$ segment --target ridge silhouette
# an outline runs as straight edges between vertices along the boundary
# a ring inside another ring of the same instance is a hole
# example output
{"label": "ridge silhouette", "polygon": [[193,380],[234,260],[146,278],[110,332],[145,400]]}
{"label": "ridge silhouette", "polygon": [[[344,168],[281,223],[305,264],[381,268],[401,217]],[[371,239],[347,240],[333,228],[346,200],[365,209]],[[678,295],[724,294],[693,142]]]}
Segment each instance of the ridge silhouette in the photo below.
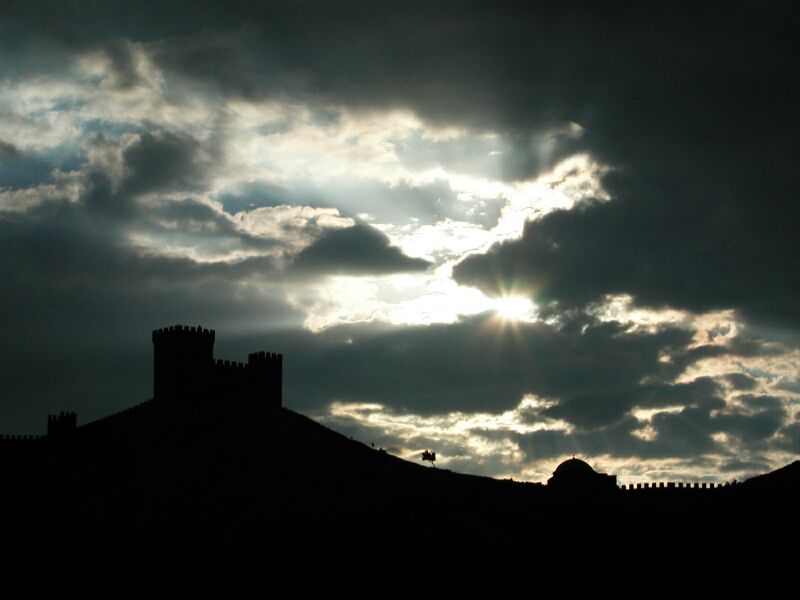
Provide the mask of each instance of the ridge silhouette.
{"label": "ridge silhouette", "polygon": [[[309,575],[325,578],[330,586],[373,589],[368,582],[406,580],[428,560],[449,577],[446,588],[469,587],[472,577],[504,582],[527,573],[541,589],[552,586],[606,594],[609,589],[644,586],[669,571],[669,595],[712,596],[740,584],[743,576],[765,590],[775,569],[788,568],[794,556],[782,552],[780,543],[797,539],[796,509],[800,498],[800,461],[737,485],[701,488],[672,482],[653,487],[618,487],[614,475],[597,474],[586,462],[572,457],[559,465],[547,485],[468,475],[411,463],[348,438],[282,406],[282,356],[277,354],[253,353],[246,364],[213,359],[214,331],[176,326],[154,331],[154,398],[93,423],[80,424],[73,412],[48,417],[48,435],[1,438],[3,540],[14,551],[5,568],[35,588],[115,590],[136,595],[152,595],[154,586],[165,593],[218,592],[277,593],[277,584],[311,585]],[[727,565],[724,577],[711,566],[719,561]],[[579,579],[569,573],[579,567]]]}

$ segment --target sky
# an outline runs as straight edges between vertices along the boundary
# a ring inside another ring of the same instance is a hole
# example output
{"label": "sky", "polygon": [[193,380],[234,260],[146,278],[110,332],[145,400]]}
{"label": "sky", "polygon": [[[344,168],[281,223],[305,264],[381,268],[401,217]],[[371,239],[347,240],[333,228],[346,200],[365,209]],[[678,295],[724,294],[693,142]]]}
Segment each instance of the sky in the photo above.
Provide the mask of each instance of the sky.
{"label": "sky", "polygon": [[364,442],[417,462],[423,449],[435,450],[440,469],[540,482],[573,453],[624,483],[651,481],[731,481],[783,466],[800,454],[800,290],[796,161],[798,88],[795,56],[796,9],[771,3],[530,2],[195,2],[4,2],[0,14],[0,425],[1,433],[43,433],[48,412],[75,410],[83,423],[148,399],[152,391],[152,330],[175,323],[216,329],[215,356],[239,361],[259,349],[284,353],[284,405]]}

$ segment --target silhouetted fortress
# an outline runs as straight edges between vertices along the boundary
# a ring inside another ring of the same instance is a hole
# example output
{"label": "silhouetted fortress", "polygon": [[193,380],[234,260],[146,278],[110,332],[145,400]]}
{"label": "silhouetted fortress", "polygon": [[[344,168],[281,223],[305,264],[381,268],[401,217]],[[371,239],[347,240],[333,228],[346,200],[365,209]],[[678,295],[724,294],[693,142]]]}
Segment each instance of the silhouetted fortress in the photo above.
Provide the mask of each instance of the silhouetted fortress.
{"label": "silhouetted fortress", "polygon": [[214,359],[213,352],[215,330],[177,325],[153,331],[152,338],[154,349],[154,380],[153,399],[157,402],[171,402],[192,401],[210,396],[215,398],[244,399],[263,401],[270,407],[278,408],[282,407],[282,355],[262,351],[249,354],[247,363],[233,362],[228,360]]}
{"label": "silhouetted fortress", "polygon": [[277,413],[282,406],[282,355],[262,351],[249,354],[247,363],[216,359],[212,356],[216,331],[192,326],[175,325],[153,331],[154,364],[153,395],[151,399],[116,413],[78,427],[76,412],[62,412],[47,416],[47,435],[1,435],[0,441],[13,444],[43,440],[61,441],[70,439],[78,432],[94,432],[111,422],[142,413],[184,415],[188,418],[195,412],[222,406],[232,408],[239,404],[252,402]]}

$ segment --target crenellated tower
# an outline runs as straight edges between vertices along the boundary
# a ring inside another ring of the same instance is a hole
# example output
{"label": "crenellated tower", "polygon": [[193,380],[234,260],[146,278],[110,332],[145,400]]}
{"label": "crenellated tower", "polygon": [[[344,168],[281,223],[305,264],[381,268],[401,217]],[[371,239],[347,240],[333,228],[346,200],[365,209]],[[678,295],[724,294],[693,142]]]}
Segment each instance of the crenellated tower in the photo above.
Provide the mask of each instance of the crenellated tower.
{"label": "crenellated tower", "polygon": [[77,414],[74,412],[67,412],[63,411],[58,414],[50,414],[47,418],[47,438],[52,439],[65,439],[71,437],[75,431],[77,426]]}
{"label": "crenellated tower", "polygon": [[154,347],[154,386],[153,397],[156,402],[193,402],[212,399],[227,400],[247,399],[258,402],[267,407],[280,408],[282,404],[282,355],[263,351],[250,354],[246,364],[224,360],[215,360],[213,354],[215,335],[214,330],[176,325],[153,331],[152,336]]}
{"label": "crenellated tower", "polygon": [[153,331],[152,336],[154,347],[154,381],[153,398],[157,401],[188,400],[206,395],[211,387],[214,361],[213,356],[213,349],[215,338],[215,331],[199,327],[176,325]]}
{"label": "crenellated tower", "polygon": [[247,367],[249,371],[248,375],[249,393],[252,398],[266,401],[268,406],[278,408],[282,406],[282,355],[262,351],[249,354]]}

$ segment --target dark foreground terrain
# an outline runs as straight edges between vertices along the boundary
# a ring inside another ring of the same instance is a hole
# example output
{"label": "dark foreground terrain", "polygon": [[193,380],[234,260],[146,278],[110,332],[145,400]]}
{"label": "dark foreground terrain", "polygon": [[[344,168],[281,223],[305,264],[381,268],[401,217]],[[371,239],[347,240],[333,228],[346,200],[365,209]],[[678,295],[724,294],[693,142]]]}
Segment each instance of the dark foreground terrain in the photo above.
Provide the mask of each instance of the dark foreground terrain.
{"label": "dark foreground terrain", "polygon": [[70,438],[0,442],[2,536],[10,557],[3,565],[5,581],[19,580],[32,592],[43,588],[145,595],[233,590],[260,597],[281,590],[320,587],[382,596],[402,588],[423,590],[421,582],[435,577],[440,589],[492,587],[498,592],[522,584],[531,596],[548,589],[584,593],[683,597],[728,595],[748,588],[794,590],[800,490],[800,462],[739,485],[715,490],[653,490],[558,494],[544,486],[463,475],[410,463],[341,436],[288,409],[269,409],[256,405],[175,407],[149,402],[118,415],[78,428]]}

